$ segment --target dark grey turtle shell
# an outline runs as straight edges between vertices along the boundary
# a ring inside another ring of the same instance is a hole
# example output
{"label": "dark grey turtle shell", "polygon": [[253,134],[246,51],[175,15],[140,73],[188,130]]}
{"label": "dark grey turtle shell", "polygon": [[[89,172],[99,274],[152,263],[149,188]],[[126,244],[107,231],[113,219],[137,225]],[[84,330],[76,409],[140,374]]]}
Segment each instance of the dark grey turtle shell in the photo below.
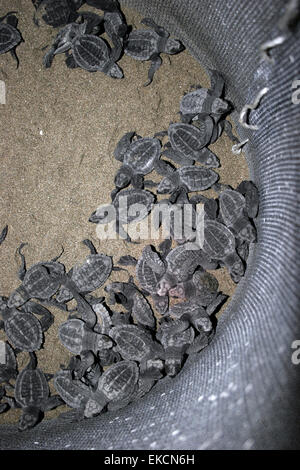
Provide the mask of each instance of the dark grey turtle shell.
{"label": "dark grey turtle shell", "polygon": [[76,19],[75,10],[71,8],[71,2],[67,0],[43,0],[39,2],[35,17],[35,21],[38,25],[38,17],[41,17],[45,23],[55,28],[58,27],[63,26],[72,21]]}
{"label": "dark grey turtle shell", "polygon": [[32,406],[42,409],[47,400],[49,396],[49,388],[48,383],[44,374],[41,370],[37,368],[32,370],[26,368],[21,371],[18,376],[16,381],[15,388],[15,398],[19,405],[23,407],[27,407]]}
{"label": "dark grey turtle shell", "polygon": [[139,283],[142,288],[143,289],[151,294],[156,294],[156,287],[158,283],[162,276],[156,272],[150,267],[145,259],[141,257],[138,262],[136,268],[136,275]]}
{"label": "dark grey turtle shell", "polygon": [[49,299],[55,294],[59,287],[61,281],[53,279],[49,279],[51,274],[51,277],[58,277],[63,275],[65,271],[65,268],[63,264],[56,262],[42,262],[34,265],[30,267],[27,271],[23,280],[23,286],[31,297],[42,299]]}
{"label": "dark grey turtle shell", "polygon": [[113,365],[103,373],[99,380],[97,390],[101,391],[108,401],[117,400],[121,400],[127,396],[135,387],[137,383],[139,376],[139,372],[138,367],[136,363],[132,361],[122,361]]}
{"label": "dark grey turtle shell", "polygon": [[151,307],[147,300],[142,294],[136,293],[133,297],[132,315],[135,321],[139,324],[150,327],[150,328],[154,328],[156,323],[154,315]]}
{"label": "dark grey turtle shell", "polygon": [[16,28],[9,24],[4,23],[0,23],[0,54],[2,54],[7,52],[13,48],[22,41],[21,36],[19,32]]}
{"label": "dark grey turtle shell", "polygon": [[72,379],[72,374],[70,370],[61,370],[55,374],[53,381],[54,386],[56,390],[61,397],[65,402],[69,406],[76,409],[82,409],[89,398],[90,394],[89,390],[87,386],[81,382]]}
{"label": "dark grey turtle shell", "polygon": [[204,233],[204,240],[203,249],[211,258],[220,260],[230,253],[234,252],[236,243],[235,238],[231,231],[224,225],[218,222],[210,220],[205,220]]}
{"label": "dark grey turtle shell", "polygon": [[143,332],[140,328],[135,325],[118,325],[120,326],[113,327],[110,331],[110,337],[114,340],[116,344],[115,348],[121,355],[125,360],[134,360],[139,362],[143,361],[146,357],[150,355],[152,347],[153,342],[150,337]]}
{"label": "dark grey turtle shell", "polygon": [[[152,206],[155,200],[155,196],[149,191],[144,190],[140,189],[131,189],[125,190],[119,192],[114,199],[113,204],[118,210],[119,219],[120,223],[129,223],[133,221],[137,222],[144,219],[147,215],[152,209]],[[143,209],[138,216],[134,210],[130,215],[130,207],[135,204],[143,205]],[[128,204],[126,205],[119,205],[123,197],[127,197],[124,201]]]}
{"label": "dark grey turtle shell", "polygon": [[219,175],[214,171],[212,169],[193,166],[186,166],[178,169],[177,171],[179,175],[181,183],[185,185],[189,191],[202,191],[212,187],[213,184],[219,179]]}
{"label": "dark grey turtle shell", "polygon": [[[104,254],[99,253],[97,254],[92,254],[87,257],[83,264],[75,266],[72,271],[71,279],[74,282],[79,293],[85,293],[94,291],[103,285],[108,278],[112,270],[112,258]],[[69,300],[73,297],[68,288],[62,287],[57,297],[58,302],[64,302]]]}
{"label": "dark grey turtle shell", "polygon": [[181,100],[180,105],[180,112],[184,115],[196,115],[201,113],[224,114],[229,108],[228,103],[220,98],[215,96],[207,89],[203,88],[200,88],[196,90],[186,94]]}
{"label": "dark grey turtle shell", "polygon": [[246,209],[246,202],[244,196],[238,192],[233,190],[229,190],[222,191],[219,197],[220,211],[223,220],[226,225],[231,226],[238,217],[242,215],[244,209]]}
{"label": "dark grey turtle shell", "polygon": [[16,356],[12,347],[6,342],[0,341],[0,348],[2,353],[4,353],[4,360],[2,363],[0,360],[0,383],[9,381],[11,379],[16,379],[17,375],[17,365]]}
{"label": "dark grey turtle shell", "polygon": [[193,282],[197,290],[207,290],[211,292],[217,292],[219,287],[219,283],[216,277],[212,274],[206,271],[196,271],[193,275]]}
{"label": "dark grey turtle shell", "polygon": [[8,316],[4,323],[5,332],[10,342],[17,348],[21,350],[30,352],[34,351],[39,350],[43,342],[43,335],[41,323],[39,321],[33,314],[19,311],[19,310],[12,308],[9,312]]}
{"label": "dark grey turtle shell", "polygon": [[158,34],[153,31],[149,30],[135,30],[130,33],[125,45],[124,52],[131,57],[137,60],[145,61],[150,59],[152,55],[158,52],[158,44],[159,38]]}
{"label": "dark grey turtle shell", "polygon": [[80,319],[72,319],[62,323],[59,327],[59,338],[62,343],[68,350],[74,354],[79,354],[85,350],[90,350],[95,352],[99,350],[110,348],[112,345],[112,341],[108,337],[101,334],[96,333],[86,327],[85,322]]}
{"label": "dark grey turtle shell", "polygon": [[169,139],[173,149],[178,151],[188,158],[195,160],[197,157],[197,153],[209,143],[212,135],[214,125],[212,120],[208,115],[199,121],[197,127],[190,124],[180,123],[174,123],[169,126],[168,133]]}
{"label": "dark grey turtle shell", "polygon": [[191,315],[195,314],[200,310],[198,309],[203,310],[202,307],[197,304],[197,301],[189,300],[191,301],[180,302],[176,304],[175,304],[169,309],[168,314],[170,316],[174,318],[179,319],[184,315]]}
{"label": "dark grey turtle shell", "polygon": [[72,53],[75,61],[78,66],[88,71],[92,72],[101,71],[116,78],[122,78],[123,74],[119,66],[111,61],[111,52],[108,46],[103,39],[94,35],[83,34],[77,37],[72,44]]}
{"label": "dark grey turtle shell", "polygon": [[194,272],[197,266],[201,266],[204,259],[203,253],[196,244],[189,242],[175,248],[167,255],[166,259],[168,266],[168,273],[172,273],[175,277],[176,275],[177,282],[181,282],[187,280]]}
{"label": "dark grey turtle shell", "polygon": [[135,141],[131,143],[129,147],[124,156],[123,163],[129,166],[134,172],[145,175],[151,172],[154,168],[154,162],[158,159],[160,155],[161,147],[160,141],[156,138],[143,138]]}

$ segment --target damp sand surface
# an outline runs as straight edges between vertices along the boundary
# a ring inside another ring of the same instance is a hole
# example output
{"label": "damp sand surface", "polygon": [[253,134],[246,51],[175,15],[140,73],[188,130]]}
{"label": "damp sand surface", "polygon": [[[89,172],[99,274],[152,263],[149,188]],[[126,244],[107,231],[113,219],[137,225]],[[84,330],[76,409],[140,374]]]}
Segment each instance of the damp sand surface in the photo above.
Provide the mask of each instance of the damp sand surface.
{"label": "damp sand surface", "polygon": [[[19,69],[9,53],[0,56],[0,78],[6,86],[6,104],[1,104],[0,149],[0,229],[8,223],[8,235],[0,250],[0,295],[7,295],[21,283],[16,276],[21,263],[15,249],[22,243],[28,243],[24,250],[28,267],[41,260],[49,260],[65,249],[60,259],[69,270],[75,263],[83,261],[89,250],[80,242],[88,237],[95,245],[97,250],[113,257],[115,262],[126,253],[139,258],[144,245],[152,242],[151,238],[136,246],[117,239],[99,240],[95,225],[88,222],[89,215],[100,205],[109,203],[115,174],[121,163],[113,158],[113,150],[124,133],[134,131],[145,137],[168,128],[169,122],[177,122],[180,99],[195,83],[208,88],[209,80],[205,72],[187,51],[174,56],[162,55],[163,63],[150,86],[142,87],[147,79],[149,63],[141,63],[123,55],[119,63],[126,77],[121,80],[113,80],[100,72],[90,73],[80,69],[71,70],[66,67],[63,54],[56,56],[50,69],[44,69],[42,63],[43,47],[50,45],[57,32],[47,25],[39,28],[32,23],[33,8],[29,0],[1,0],[0,16],[11,10],[18,11],[19,25],[24,41],[17,49],[20,62]],[[56,321],[46,334],[43,349],[37,352],[39,365],[45,372],[53,373],[69,361],[70,353],[58,342],[57,331],[59,324],[67,319],[67,313],[52,308]],[[220,157],[221,167],[217,169],[221,182],[235,186],[249,177],[248,168],[243,156],[234,156],[231,151],[232,143],[225,135],[209,148]],[[220,284],[220,289],[230,297],[219,313],[224,310],[236,287],[224,268],[214,272]],[[134,11],[123,8],[127,21],[135,28],[142,28],[140,16]],[[0,423],[15,422],[20,414],[19,409],[0,415]],[[108,282],[116,280],[127,281],[128,275],[123,272],[114,272]],[[28,353],[19,353],[18,359],[20,370],[28,361]],[[68,407],[63,407],[46,413],[46,418],[54,417]],[[217,197],[211,189],[202,193],[209,197]],[[5,339],[4,333],[0,330],[0,339]]]}

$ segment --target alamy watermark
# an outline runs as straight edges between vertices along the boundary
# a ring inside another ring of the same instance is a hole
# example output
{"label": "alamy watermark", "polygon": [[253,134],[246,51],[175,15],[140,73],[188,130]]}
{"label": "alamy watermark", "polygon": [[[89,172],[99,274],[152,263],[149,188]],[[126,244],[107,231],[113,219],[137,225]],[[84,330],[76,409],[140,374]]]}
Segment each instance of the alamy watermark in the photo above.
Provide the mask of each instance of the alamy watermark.
{"label": "alamy watermark", "polygon": [[[204,205],[199,203],[195,207],[191,204],[173,205],[166,203],[161,203],[153,204],[150,212],[148,207],[139,203],[128,205],[128,196],[121,196],[118,200],[118,205],[117,209],[113,204],[99,206],[97,210],[94,214],[97,222],[96,232],[99,239],[104,240],[124,239],[123,229],[124,225],[131,240],[159,240],[164,239],[171,234],[174,239],[181,240],[193,241],[202,249],[204,241]],[[121,226],[121,230],[115,229]]]}
{"label": "alamy watermark", "polygon": [[291,345],[291,348],[296,350],[292,353],[291,357],[291,360],[294,365],[299,365],[300,363],[300,340],[294,340]]}
{"label": "alamy watermark", "polygon": [[0,364],[6,364],[6,349],[5,342],[1,340],[0,343]]}
{"label": "alamy watermark", "polygon": [[292,103],[295,104],[300,104],[300,79],[295,79],[292,83],[292,89],[295,90],[292,94]]}
{"label": "alamy watermark", "polygon": [[0,80],[0,104],[6,104],[6,86],[4,81],[2,80]]}

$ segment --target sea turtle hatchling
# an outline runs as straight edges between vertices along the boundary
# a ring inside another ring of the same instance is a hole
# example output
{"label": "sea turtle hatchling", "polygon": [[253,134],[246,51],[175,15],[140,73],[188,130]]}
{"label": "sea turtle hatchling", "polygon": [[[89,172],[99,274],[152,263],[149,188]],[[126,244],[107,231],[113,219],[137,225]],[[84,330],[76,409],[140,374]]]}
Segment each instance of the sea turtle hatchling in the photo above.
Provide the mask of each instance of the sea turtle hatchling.
{"label": "sea turtle hatchling", "polygon": [[84,3],[84,0],[32,0],[34,6],[36,10],[34,16],[34,22],[38,27],[40,19],[41,19],[47,24],[55,28],[57,27],[64,26],[76,20],[78,17],[77,9]]}
{"label": "sea turtle hatchling", "polygon": [[210,259],[204,251],[200,249],[198,245],[194,243],[188,242],[175,248],[166,256],[167,268],[166,272],[157,284],[156,289],[158,295],[164,296],[179,283],[186,281],[191,278],[194,273],[199,266],[205,269],[215,269],[216,263]]}
{"label": "sea turtle hatchling", "polygon": [[65,273],[65,269],[64,265],[56,261],[57,257],[50,261],[37,263],[33,265],[27,270],[24,256],[21,252],[21,250],[25,244],[21,244],[18,250],[22,261],[22,265],[19,273],[19,277],[22,282],[22,284],[11,293],[8,302],[8,307],[19,307],[32,298],[43,300],[49,300],[55,294],[59,287],[59,281],[55,278],[61,276]]}
{"label": "sea turtle hatchling", "polygon": [[168,316],[177,319],[184,320],[188,320],[193,326],[197,331],[203,331],[208,335],[212,330],[212,323],[207,313],[204,308],[199,305],[196,299],[178,303],[174,305],[170,308],[168,312]]}
{"label": "sea turtle hatchling", "polygon": [[225,225],[213,220],[206,220],[204,227],[204,239],[203,250],[212,258],[223,262],[228,269],[231,276],[235,283],[239,282],[245,271],[244,265],[241,259],[236,252],[236,242],[233,233]]}
{"label": "sea turtle hatchling", "polygon": [[168,129],[168,135],[170,143],[166,144],[166,149],[163,153],[164,156],[171,159],[178,164],[186,166],[194,164],[195,161],[210,168],[217,168],[220,164],[219,160],[215,154],[209,150],[206,146],[210,143],[214,127],[214,121],[209,115],[203,116],[198,120],[197,127],[191,124],[183,123],[171,123]]}
{"label": "sea turtle hatchling", "polygon": [[[0,54],[3,54],[9,51],[16,61],[19,66],[19,61],[15,51],[16,47],[19,43],[23,41],[20,32],[16,29],[18,21],[14,14],[15,12],[9,12],[0,18]],[[3,21],[6,20],[6,23]]]}
{"label": "sea turtle hatchling", "polygon": [[100,333],[96,333],[90,328],[87,325],[83,320],[75,318],[66,321],[59,326],[59,338],[61,342],[68,350],[74,354],[80,354],[84,351],[91,351],[95,353],[102,350],[111,348],[113,344],[109,337]]}
{"label": "sea turtle hatchling", "polygon": [[[94,245],[90,240],[87,239],[82,242],[90,249],[90,254],[82,264],[75,265],[68,274],[75,287],[79,293],[86,294],[95,290],[102,286],[106,281],[110,275],[113,267],[111,257],[108,256],[102,253],[98,253]],[[72,293],[64,286],[62,286],[55,297],[58,302],[66,302],[72,299]]]}
{"label": "sea turtle hatchling", "polygon": [[45,374],[37,366],[37,361],[34,353],[30,353],[30,360],[28,364],[18,375],[15,385],[15,400],[17,408],[22,408],[22,414],[19,421],[18,428],[21,432],[27,430],[33,427],[42,419],[44,412],[55,408],[63,404],[62,399],[57,395],[49,396],[50,393],[49,388]]}
{"label": "sea turtle hatchling", "polygon": [[178,374],[181,368],[185,352],[189,345],[193,343],[195,336],[195,332],[191,326],[184,331],[178,333],[174,333],[170,331],[158,331],[157,338],[163,346],[165,353],[165,370],[167,375],[173,377]]}
{"label": "sea turtle hatchling", "polygon": [[175,54],[180,52],[185,48],[179,40],[171,39],[169,37],[169,33],[163,28],[159,26],[150,18],[144,18],[141,23],[154,29],[152,30],[135,30],[130,33],[125,43],[124,53],[135,59],[143,61],[151,60],[151,65],[148,72],[148,80],[143,86],[147,86],[152,82],[154,74],[158,70],[162,63],[162,60],[159,53]]}
{"label": "sea turtle hatchling", "polygon": [[195,90],[185,94],[181,100],[180,105],[180,113],[185,118],[185,122],[191,122],[193,118],[199,114],[207,114],[213,117],[216,122],[229,111],[230,107],[229,103],[221,98],[224,87],[224,78],[215,70],[208,70],[211,78],[211,85],[210,89],[200,87]]}
{"label": "sea turtle hatchling", "polygon": [[86,21],[80,24],[74,23],[70,23],[59,32],[50,49],[45,55],[43,59],[43,63],[46,68],[50,67],[55,55],[71,50],[72,55],[76,66],[80,67],[90,72],[100,71],[113,78],[123,78],[123,73],[116,62],[120,57],[121,53],[121,47],[115,48],[111,50],[108,44],[101,38],[92,34],[86,34],[87,24]]}
{"label": "sea turtle hatchling", "polygon": [[123,163],[122,167],[118,171],[115,177],[115,184],[117,189],[121,189],[132,183],[133,187],[142,189],[143,185],[144,176],[150,173],[155,169],[160,174],[165,175],[170,174],[173,170],[171,166],[167,162],[160,160],[161,148],[161,143],[159,139],[147,137],[143,138],[139,137],[133,141],[134,133],[132,132],[128,132],[122,137],[118,143],[114,152],[115,158]]}
{"label": "sea turtle hatchling", "polygon": [[219,175],[214,171],[212,169],[194,166],[184,166],[179,168],[171,174],[163,178],[159,185],[157,189],[157,193],[160,194],[174,193],[179,187],[181,188],[183,187],[187,192],[198,191],[203,191],[212,187],[215,182],[219,179]]}
{"label": "sea turtle hatchling", "polygon": [[112,401],[120,401],[124,399],[134,391],[139,377],[139,369],[135,362],[131,361],[120,361],[107,369],[99,378],[97,386],[92,389],[85,384],[72,378],[72,374],[70,370],[62,370],[57,373],[54,378],[54,386],[61,397],[69,406],[75,409],[75,412],[68,412],[66,416],[69,419],[74,419],[89,418],[100,414],[104,407]]}
{"label": "sea turtle hatchling", "polygon": [[152,337],[143,329],[135,325],[121,325],[112,328],[110,331],[110,336],[117,345],[113,348],[120,353],[124,360],[133,360],[142,363],[150,359],[161,358],[163,353],[160,345],[152,339]]}
{"label": "sea turtle hatchling", "polygon": [[155,195],[149,191],[141,189],[130,189],[119,191],[113,200],[112,205],[104,206],[100,206],[97,210],[93,212],[89,219],[90,222],[98,224],[106,224],[113,221],[116,232],[120,237],[132,243],[131,237],[123,230],[123,224],[129,224],[132,222],[138,222],[144,219],[151,212],[155,199]]}
{"label": "sea turtle hatchling", "polygon": [[[32,352],[40,349],[43,343],[43,332],[47,330],[53,321],[52,315],[48,310],[41,306],[41,308],[31,308],[32,303],[34,306],[37,304],[28,302],[27,311],[7,307],[1,311],[3,321],[0,322],[0,328],[4,328],[7,337],[12,345],[22,351]],[[43,316],[40,322],[32,313],[36,313]]]}
{"label": "sea turtle hatchling", "polygon": [[238,238],[249,243],[256,241],[256,232],[255,228],[251,223],[249,219],[246,214],[246,201],[244,196],[240,192],[233,190],[228,189],[221,192],[219,196],[219,200],[220,212],[222,219],[226,226],[229,227]]}

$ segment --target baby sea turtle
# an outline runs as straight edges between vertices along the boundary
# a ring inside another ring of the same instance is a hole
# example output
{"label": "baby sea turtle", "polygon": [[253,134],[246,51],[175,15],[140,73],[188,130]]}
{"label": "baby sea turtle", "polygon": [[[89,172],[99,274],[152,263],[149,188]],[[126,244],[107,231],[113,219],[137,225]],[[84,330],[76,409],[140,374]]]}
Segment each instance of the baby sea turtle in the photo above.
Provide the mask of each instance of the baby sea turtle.
{"label": "baby sea turtle", "polygon": [[109,337],[105,335],[95,332],[87,326],[85,322],[80,319],[75,319],[75,318],[66,321],[59,326],[59,338],[61,342],[68,350],[74,354],[80,354],[84,351],[91,351],[96,353],[100,350],[111,348],[113,344]]}
{"label": "baby sea turtle", "polygon": [[33,0],[34,8],[35,6],[36,11],[34,15],[34,21],[37,26],[39,26],[39,17],[47,24],[55,28],[57,27],[64,26],[74,21],[78,18],[77,9],[85,2],[82,0]]}
{"label": "baby sea turtle", "polygon": [[35,426],[42,418],[44,412],[55,408],[63,404],[63,402],[60,397],[56,395],[49,397],[50,392],[46,376],[37,366],[36,356],[32,353],[30,353],[30,361],[26,367],[20,372],[17,378],[15,386],[15,393],[16,407],[21,407],[23,412],[19,422],[18,428],[21,432],[27,430]]}
{"label": "baby sea turtle", "polygon": [[22,265],[19,273],[19,277],[22,283],[18,288],[13,291],[8,300],[8,307],[18,307],[22,305],[31,298],[34,298],[42,300],[48,300],[55,294],[59,287],[59,281],[55,278],[62,275],[65,273],[65,268],[63,264],[57,262],[57,257],[49,262],[40,262],[35,264],[26,270],[25,256],[20,252],[24,245],[22,243],[18,251],[21,257]]}
{"label": "baby sea turtle", "polygon": [[90,72],[101,71],[113,78],[123,78],[123,73],[119,67],[115,62],[119,59],[121,52],[121,48],[116,48],[112,50],[104,40],[92,34],[86,34],[87,22],[81,24],[73,23],[69,24],[60,31],[54,41],[50,49],[45,55],[42,62],[47,69],[51,66],[54,56],[60,53],[66,52],[70,49],[76,65]]}
{"label": "baby sea turtle", "polygon": [[[93,223],[105,224],[114,221],[114,226],[116,233],[120,235],[120,237],[130,242],[132,240],[122,227],[123,224],[129,224],[132,222],[138,222],[144,219],[151,212],[155,199],[154,194],[149,191],[140,189],[131,189],[118,192],[113,201],[113,205],[106,206],[102,206],[90,215],[89,221]],[[133,206],[134,210],[130,207]]]}
{"label": "baby sea turtle", "polygon": [[161,142],[156,138],[139,138],[133,142],[132,140],[134,133],[126,133],[121,139],[117,145],[114,154],[117,160],[122,161],[123,165],[118,171],[115,177],[115,184],[117,189],[121,189],[132,183],[133,187],[138,188],[143,188],[143,176],[151,172],[155,169],[159,174],[169,174],[171,171],[171,166],[166,162],[160,160],[161,148]]}
{"label": "baby sea turtle", "polygon": [[203,116],[199,119],[197,127],[193,125],[185,123],[171,123],[168,129],[168,135],[170,142],[170,146],[167,145],[167,150],[164,151],[163,154],[177,163],[186,166],[193,164],[195,161],[208,167],[215,168],[219,166],[219,161],[215,154],[205,147],[210,143],[213,131],[214,125],[213,119],[209,116]]}
{"label": "baby sea turtle", "polygon": [[182,320],[188,320],[193,326],[197,331],[203,331],[207,334],[211,333],[212,328],[212,324],[210,319],[204,308],[199,305],[196,299],[178,303],[172,306],[169,310],[168,315],[175,318]]}
{"label": "baby sea turtle", "polygon": [[219,175],[211,169],[207,168],[192,166],[183,166],[178,169],[171,174],[162,179],[157,189],[157,194],[163,194],[172,193],[176,191],[179,187],[184,188],[187,192],[196,191],[202,191],[211,188],[215,182],[219,179]]}
{"label": "baby sea turtle", "polygon": [[15,308],[7,308],[2,314],[3,322],[1,322],[1,327],[3,326],[6,334],[11,344],[15,347],[22,351],[29,351],[27,352],[38,350],[41,348],[43,341],[43,332],[41,324],[37,318],[33,314],[18,310]]}
{"label": "baby sea turtle", "polygon": [[243,195],[237,191],[227,189],[221,192],[219,196],[220,213],[223,221],[227,227],[231,229],[237,237],[249,243],[250,243],[256,240],[256,231],[254,227],[251,223],[249,219],[246,215],[246,201]]}
{"label": "baby sea turtle", "polygon": [[[106,405],[112,401],[121,401],[127,398],[134,390],[137,384],[139,376],[139,369],[135,362],[131,361],[120,361],[107,369],[99,379],[97,389],[92,393],[92,397],[86,404],[84,413],[85,417],[91,417],[99,414]],[[96,401],[97,406],[94,405]]]}
{"label": "baby sea turtle", "polygon": [[152,295],[156,293],[156,288],[157,284],[162,277],[166,269],[162,261],[157,253],[153,249],[150,245],[144,248],[141,256],[136,266],[136,275],[139,283],[143,290]]}
{"label": "baby sea turtle", "polygon": [[154,29],[152,30],[135,30],[130,33],[125,43],[124,53],[135,59],[143,61],[151,60],[151,65],[148,74],[148,80],[143,86],[147,86],[152,82],[154,74],[158,70],[162,63],[162,60],[159,53],[175,54],[180,52],[185,48],[179,40],[171,39],[169,37],[169,33],[163,28],[159,26],[150,18],[144,18],[141,23]]}
{"label": "baby sea turtle", "polygon": [[211,81],[211,89],[206,89],[201,87],[184,95],[180,103],[180,112],[187,122],[191,122],[192,119],[199,114],[207,114],[213,116],[215,120],[218,120],[230,110],[230,104],[221,98],[224,87],[224,78],[215,70],[209,70]]}
{"label": "baby sea turtle", "polygon": [[0,357],[3,359],[0,362],[0,383],[5,383],[9,384],[10,379],[16,379],[18,371],[17,366],[16,356],[14,351],[12,347],[6,342],[0,340]]}
{"label": "baby sea turtle", "polygon": [[198,302],[198,305],[205,306],[205,307],[211,304],[215,299],[217,295],[218,287],[218,282],[216,278],[210,273],[200,268],[193,274],[192,279],[179,283],[174,287],[169,290],[169,296],[184,299],[192,299]]}
{"label": "baby sea turtle", "polygon": [[165,352],[165,370],[167,375],[172,377],[178,374],[182,366],[183,357],[188,346],[193,342],[195,335],[193,328],[190,327],[184,331],[177,333],[173,333],[170,331],[162,331],[161,334],[158,334],[158,338],[164,348]]}
{"label": "baby sea turtle", "polygon": [[168,268],[164,275],[157,284],[157,294],[164,296],[174,287],[179,283],[188,280],[199,266],[206,269],[214,269],[215,264],[211,262],[206,253],[199,249],[197,244],[188,242],[175,248],[167,255],[166,260]]}
{"label": "baby sea turtle", "polygon": [[247,214],[250,219],[254,219],[257,216],[259,203],[259,193],[257,188],[253,182],[245,180],[240,183],[236,189],[236,191],[240,192],[245,198],[246,210]]}
{"label": "baby sea turtle", "polygon": [[[75,287],[79,293],[85,294],[94,291],[103,285],[110,275],[112,270],[112,258],[102,253],[98,253],[95,247],[91,241],[86,239],[82,241],[90,249],[90,254],[82,264],[74,266],[68,274],[71,280],[75,285]],[[56,300],[59,302],[65,302],[72,299],[72,293],[67,288],[62,286],[56,296]]]}
{"label": "baby sea turtle", "polygon": [[162,350],[159,344],[154,341],[146,332],[146,331],[135,325],[127,325],[121,326],[122,325],[111,328],[110,335],[116,344],[115,350],[118,351],[125,360],[133,360],[139,362],[144,362],[149,358],[154,359],[162,355]]}
{"label": "baby sea turtle", "polygon": [[[0,18],[0,54],[3,54],[9,51],[16,61],[18,68],[19,61],[15,51],[17,45],[23,40],[19,31],[16,29],[18,21],[14,13],[17,13],[12,11],[1,17]],[[6,20],[6,23],[3,21]]]}
{"label": "baby sea turtle", "polygon": [[239,282],[244,273],[244,266],[242,261],[236,252],[236,242],[233,233],[224,225],[216,221],[206,219],[204,229],[204,241],[203,250],[212,258],[223,262],[228,268],[231,276],[234,282]]}
{"label": "baby sea turtle", "polygon": [[119,401],[123,400],[133,392],[138,381],[139,375],[139,371],[137,365],[131,361],[121,361],[113,365],[102,374],[96,387],[92,389],[85,384],[72,378],[72,374],[70,370],[62,370],[57,373],[54,378],[54,384],[55,388],[64,401],[71,407],[75,409],[75,412],[68,412],[66,417],[69,419],[80,419],[84,417],[88,418],[98,415],[109,402],[114,401]]}

